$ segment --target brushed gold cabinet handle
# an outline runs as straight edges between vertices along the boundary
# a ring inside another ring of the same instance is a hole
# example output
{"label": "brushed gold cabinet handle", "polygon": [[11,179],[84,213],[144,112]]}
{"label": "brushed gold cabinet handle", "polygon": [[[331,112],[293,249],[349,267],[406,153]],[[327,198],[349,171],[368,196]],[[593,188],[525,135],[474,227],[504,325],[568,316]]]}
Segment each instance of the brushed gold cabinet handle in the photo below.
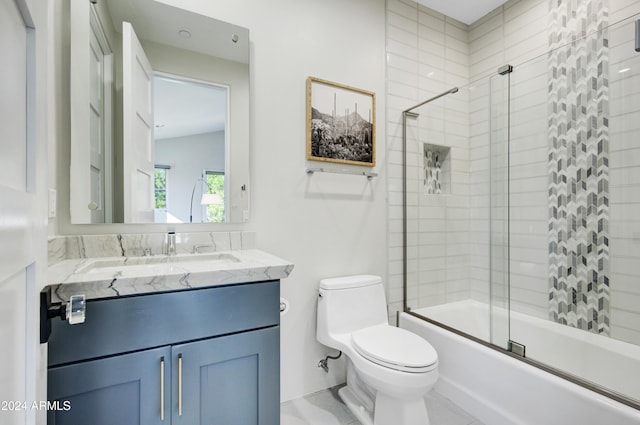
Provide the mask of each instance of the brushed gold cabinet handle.
{"label": "brushed gold cabinet handle", "polygon": [[178,415],[181,416],[182,414],[182,354],[179,354],[178,357]]}
{"label": "brushed gold cabinet handle", "polygon": [[164,356],[162,356],[160,362],[160,417],[161,421],[164,421],[164,394],[165,388],[164,390],[165,382],[165,373],[164,362],[165,364]]}

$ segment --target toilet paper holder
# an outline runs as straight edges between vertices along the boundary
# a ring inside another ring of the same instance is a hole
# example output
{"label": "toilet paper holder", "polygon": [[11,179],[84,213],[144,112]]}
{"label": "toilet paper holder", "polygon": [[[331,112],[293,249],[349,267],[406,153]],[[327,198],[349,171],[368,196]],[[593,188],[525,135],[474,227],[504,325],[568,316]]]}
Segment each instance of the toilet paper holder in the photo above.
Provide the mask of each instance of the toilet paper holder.
{"label": "toilet paper holder", "polygon": [[289,308],[289,301],[281,297],[280,300],[280,314],[282,315],[286,314]]}

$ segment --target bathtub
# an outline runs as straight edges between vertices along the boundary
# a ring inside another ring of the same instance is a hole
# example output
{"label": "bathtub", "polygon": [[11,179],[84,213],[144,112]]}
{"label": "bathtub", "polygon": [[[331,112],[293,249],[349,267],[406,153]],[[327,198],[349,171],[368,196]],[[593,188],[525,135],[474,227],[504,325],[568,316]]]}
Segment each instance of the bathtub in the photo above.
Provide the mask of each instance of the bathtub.
{"label": "bathtub", "polygon": [[[592,425],[610,424],[623,425],[640,425],[640,411],[500,352],[406,313],[401,313],[399,326],[420,335],[433,345],[439,356],[439,379],[436,389],[483,422],[492,425],[565,425],[569,424]],[[511,316],[511,339],[525,344],[527,357],[545,363],[549,363],[572,374],[594,380],[640,400],[640,347],[513,312]],[[474,301],[469,300],[415,310],[415,312],[486,340],[489,327],[487,305]],[[506,320],[506,313],[498,311],[496,321]]]}

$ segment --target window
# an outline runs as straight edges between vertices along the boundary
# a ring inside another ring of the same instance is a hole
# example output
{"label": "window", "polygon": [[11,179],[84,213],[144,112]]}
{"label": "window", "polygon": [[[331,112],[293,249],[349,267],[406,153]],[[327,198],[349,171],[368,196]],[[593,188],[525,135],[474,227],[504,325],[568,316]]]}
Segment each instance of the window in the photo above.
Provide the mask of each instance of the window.
{"label": "window", "polygon": [[206,217],[205,222],[216,222],[220,223],[225,222],[225,204],[224,200],[225,190],[225,177],[224,172],[212,171],[204,171],[207,189],[205,193],[208,195],[215,195],[206,197],[203,199],[207,199],[207,203],[203,206],[203,217]]}
{"label": "window", "polygon": [[171,168],[168,166],[160,165],[156,165],[154,171],[154,182],[155,204],[155,208],[160,210],[167,211],[167,171]]}

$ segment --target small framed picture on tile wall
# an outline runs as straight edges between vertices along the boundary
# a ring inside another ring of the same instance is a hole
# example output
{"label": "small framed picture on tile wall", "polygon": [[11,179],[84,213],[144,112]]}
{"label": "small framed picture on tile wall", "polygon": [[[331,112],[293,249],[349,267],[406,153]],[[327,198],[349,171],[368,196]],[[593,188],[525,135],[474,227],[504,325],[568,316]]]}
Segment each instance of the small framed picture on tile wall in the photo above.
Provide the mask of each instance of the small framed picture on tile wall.
{"label": "small framed picture on tile wall", "polygon": [[307,160],[334,162],[374,167],[376,158],[375,105],[375,93],[341,84],[328,81],[313,77],[308,77],[307,82]]}

